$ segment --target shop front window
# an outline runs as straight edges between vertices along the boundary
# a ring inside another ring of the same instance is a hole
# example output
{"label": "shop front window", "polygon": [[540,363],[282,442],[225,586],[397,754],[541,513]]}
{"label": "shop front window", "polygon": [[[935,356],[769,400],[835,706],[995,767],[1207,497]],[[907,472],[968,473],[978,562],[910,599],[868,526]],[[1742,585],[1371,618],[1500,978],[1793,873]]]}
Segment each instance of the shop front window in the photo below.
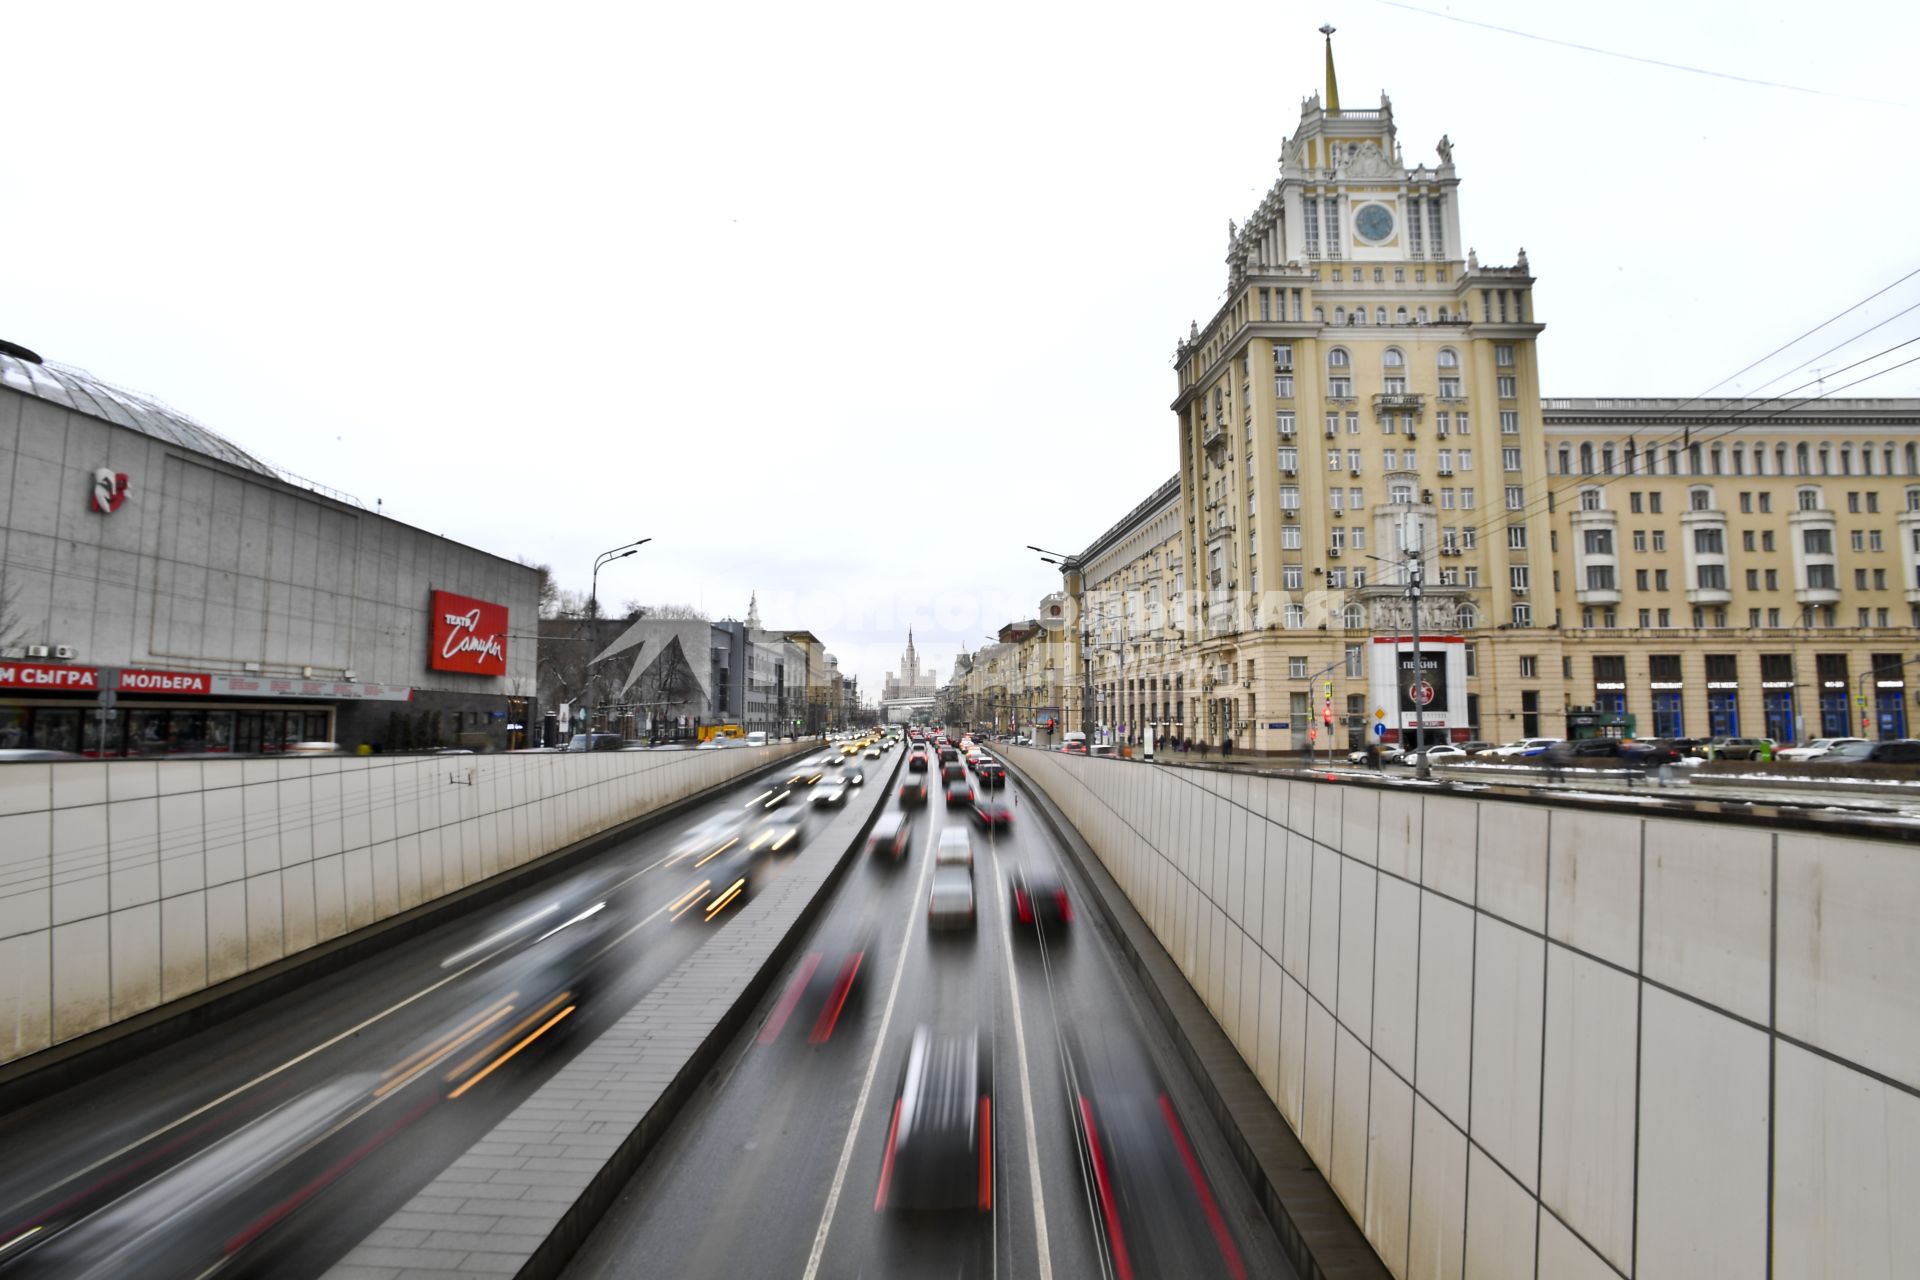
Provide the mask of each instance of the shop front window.
{"label": "shop front window", "polygon": [[1844,690],[1824,690],[1820,697],[1820,710],[1821,736],[1834,737],[1851,735],[1849,700]]}
{"label": "shop front window", "polygon": [[1903,738],[1907,736],[1904,706],[1905,688],[1877,689],[1877,703],[1879,736],[1882,740]]}
{"label": "shop front window", "polygon": [[1680,737],[1684,736],[1681,692],[1676,691],[1660,691],[1652,694],[1654,737]]}
{"label": "shop front window", "polygon": [[1708,693],[1709,732],[1712,737],[1739,737],[1738,694],[1733,690],[1713,690]]}
{"label": "shop front window", "polygon": [[1764,736],[1782,743],[1796,741],[1794,699],[1793,690],[1765,690],[1763,700],[1766,727]]}

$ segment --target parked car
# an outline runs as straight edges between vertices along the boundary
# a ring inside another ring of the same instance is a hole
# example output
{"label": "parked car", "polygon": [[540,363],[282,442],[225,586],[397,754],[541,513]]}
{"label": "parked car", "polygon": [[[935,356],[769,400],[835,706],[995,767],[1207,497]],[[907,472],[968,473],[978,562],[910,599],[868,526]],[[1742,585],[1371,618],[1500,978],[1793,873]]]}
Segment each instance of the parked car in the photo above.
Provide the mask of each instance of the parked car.
{"label": "parked car", "polygon": [[[566,748],[567,752],[610,751],[621,750],[623,740],[619,734],[597,732],[592,734],[579,733],[572,736]],[[714,743],[702,745],[718,745],[721,740],[715,739]]]}
{"label": "parked car", "polygon": [[1498,745],[1489,741],[1477,740],[1470,740],[1456,745],[1469,756],[1476,756],[1494,749]]}
{"label": "parked car", "polygon": [[1621,739],[1603,737],[1597,738],[1557,742],[1545,751],[1541,758],[1543,762],[1555,766],[1582,765],[1606,767],[1621,758]]}
{"label": "parked car", "polygon": [[1709,759],[1768,761],[1774,758],[1775,741],[1769,738],[1719,738],[1708,743]]}
{"label": "parked car", "polygon": [[1868,762],[1878,764],[1920,764],[1920,739],[1893,739],[1872,743],[1866,757]]}
{"label": "parked car", "polygon": [[1837,747],[1848,744],[1865,743],[1866,739],[1855,737],[1835,737],[1831,738],[1817,738],[1803,745],[1779,749],[1775,754],[1776,760],[1802,762],[1822,757]]}
{"label": "parked car", "polygon": [[1525,738],[1493,748],[1486,753],[1489,757],[1508,759],[1514,759],[1538,756],[1544,753],[1562,740],[1551,738]]}

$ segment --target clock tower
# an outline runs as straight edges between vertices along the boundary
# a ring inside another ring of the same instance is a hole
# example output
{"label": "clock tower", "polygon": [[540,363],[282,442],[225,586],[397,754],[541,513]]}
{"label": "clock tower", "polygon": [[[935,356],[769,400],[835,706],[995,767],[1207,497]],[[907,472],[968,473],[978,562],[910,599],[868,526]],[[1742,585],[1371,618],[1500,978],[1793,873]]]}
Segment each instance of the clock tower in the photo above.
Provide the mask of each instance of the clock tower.
{"label": "clock tower", "polygon": [[[1194,662],[1185,724],[1197,735],[1255,754],[1325,749],[1324,734],[1351,749],[1378,719],[1389,743],[1464,737],[1508,719],[1505,705],[1479,707],[1483,678],[1504,682],[1508,662],[1539,670],[1557,617],[1547,510],[1530,267],[1522,249],[1511,266],[1484,266],[1463,242],[1453,144],[1442,135],[1429,157],[1407,162],[1387,95],[1373,108],[1344,107],[1339,98],[1328,26],[1324,93],[1306,97],[1295,132],[1282,143],[1278,178],[1244,224],[1228,223],[1226,301],[1206,324],[1192,323],[1175,353],[1185,580],[1199,588],[1179,602]],[[1397,681],[1409,670],[1434,692],[1427,703],[1408,703]]]}

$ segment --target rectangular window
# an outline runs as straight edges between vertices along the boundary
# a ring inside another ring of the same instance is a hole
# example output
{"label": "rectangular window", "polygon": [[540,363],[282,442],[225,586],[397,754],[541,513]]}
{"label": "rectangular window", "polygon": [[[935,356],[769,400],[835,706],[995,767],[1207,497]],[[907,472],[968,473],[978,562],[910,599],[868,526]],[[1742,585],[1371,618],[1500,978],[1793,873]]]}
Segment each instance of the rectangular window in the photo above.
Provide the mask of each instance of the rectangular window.
{"label": "rectangular window", "polygon": [[1647,548],[1647,536],[1645,530],[1634,530],[1632,534],[1632,544],[1634,552],[1645,552]]}
{"label": "rectangular window", "polygon": [[1879,552],[1884,549],[1881,529],[1869,530],[1869,551]]}
{"label": "rectangular window", "polygon": [[1521,470],[1521,450],[1517,448],[1503,448],[1502,453],[1503,470],[1510,472],[1517,472]]}
{"label": "rectangular window", "polygon": [[1532,616],[1531,605],[1524,603],[1517,603],[1512,606],[1512,626],[1519,628],[1532,627]]}
{"label": "rectangular window", "polygon": [[1585,552],[1590,555],[1602,555],[1611,556],[1613,552],[1613,533],[1611,529],[1591,528],[1584,531]]}
{"label": "rectangular window", "polygon": [[1303,588],[1303,567],[1298,564],[1283,565],[1283,587],[1288,590],[1299,590]]}
{"label": "rectangular window", "polygon": [[1723,530],[1718,528],[1699,528],[1694,531],[1696,553],[1716,555],[1724,554],[1724,545]]}
{"label": "rectangular window", "polygon": [[1347,459],[1348,469],[1350,473],[1357,476],[1361,471],[1361,450],[1356,448],[1347,450]]}
{"label": "rectangular window", "polygon": [[1850,531],[1850,550],[1858,552],[1865,550],[1865,542],[1864,531],[1857,529]]}
{"label": "rectangular window", "polygon": [[1277,398],[1290,399],[1295,396],[1294,383],[1294,377],[1290,374],[1275,377],[1275,394]]}
{"label": "rectangular window", "polygon": [[1360,645],[1348,645],[1345,649],[1345,674],[1351,678],[1356,678],[1364,674],[1364,648]]}
{"label": "rectangular window", "polygon": [[1656,529],[1651,532],[1652,550],[1657,553],[1666,551],[1666,538],[1665,531]]}
{"label": "rectangular window", "polygon": [[1354,550],[1363,550],[1366,544],[1364,527],[1354,527],[1349,530],[1350,536],[1350,544]]}
{"label": "rectangular window", "polygon": [[1505,487],[1505,504],[1507,510],[1524,510],[1524,491],[1522,486],[1513,485]]}
{"label": "rectangular window", "polygon": [[1331,548],[1336,551],[1344,551],[1346,539],[1346,528],[1334,525],[1330,530]]}
{"label": "rectangular window", "polygon": [[1294,655],[1288,657],[1288,664],[1289,668],[1288,675],[1290,679],[1301,680],[1306,679],[1308,674],[1308,659],[1304,656]]}
{"label": "rectangular window", "polygon": [[1866,591],[1868,582],[1868,571],[1864,568],[1856,568],[1854,572],[1855,574],[1855,589],[1858,591]]}
{"label": "rectangular window", "polygon": [[1461,530],[1462,547],[1469,550],[1477,548],[1477,528],[1469,526]]}
{"label": "rectangular window", "polygon": [[1465,666],[1465,673],[1468,678],[1476,678],[1478,674],[1477,669],[1477,646],[1473,643],[1466,643],[1463,647],[1463,654]]}
{"label": "rectangular window", "polygon": [[1757,592],[1759,589],[1759,569],[1750,568],[1746,570],[1746,584],[1747,590]]}
{"label": "rectangular window", "polygon": [[1458,470],[1465,472],[1473,470],[1473,450],[1465,448],[1458,450]]}
{"label": "rectangular window", "polygon": [[1513,399],[1517,397],[1517,379],[1510,375],[1497,376],[1497,394],[1500,399]]}
{"label": "rectangular window", "polygon": [[1859,491],[1849,491],[1847,494],[1847,504],[1849,513],[1857,514],[1861,511],[1860,496]]}
{"label": "rectangular window", "polygon": [[1537,678],[1537,655],[1520,655],[1519,660],[1519,674],[1521,678],[1526,679]]}
{"label": "rectangular window", "polygon": [[1460,488],[1460,509],[1465,510],[1475,509],[1475,489],[1469,486]]}
{"label": "rectangular window", "polygon": [[1746,530],[1742,532],[1742,540],[1743,550],[1750,553],[1756,549],[1756,545],[1755,532],[1751,530]]}
{"label": "rectangular window", "polygon": [[1739,494],[1739,510],[1743,513],[1750,513],[1752,509],[1751,501],[1752,495],[1750,491],[1741,491]]}
{"label": "rectangular window", "polygon": [[1340,472],[1343,468],[1343,456],[1340,450],[1336,448],[1330,448],[1327,452],[1327,469],[1332,472]]}
{"label": "rectangular window", "polygon": [[1356,435],[1360,434],[1360,416],[1356,413],[1348,413],[1346,416],[1346,426],[1347,434],[1352,435]]}
{"label": "rectangular window", "polygon": [[1456,434],[1463,436],[1471,434],[1471,422],[1468,412],[1461,411],[1456,414]]}
{"label": "rectangular window", "polygon": [[1443,474],[1452,470],[1453,466],[1453,455],[1452,450],[1443,448],[1438,451],[1438,469]]}
{"label": "rectangular window", "polygon": [[1330,508],[1335,514],[1344,511],[1344,499],[1343,490],[1338,486],[1330,488],[1328,492]]}
{"label": "rectangular window", "polygon": [[1335,399],[1351,399],[1353,394],[1352,389],[1352,381],[1350,377],[1329,377],[1328,382],[1328,397]]}
{"label": "rectangular window", "polygon": [[1280,506],[1282,510],[1298,510],[1300,506],[1300,488],[1296,485],[1281,485],[1280,490]]}
{"label": "rectangular window", "polygon": [[1297,472],[1298,464],[1298,448],[1290,447],[1281,447],[1278,451],[1278,465],[1283,473],[1292,474]]}
{"label": "rectangular window", "polygon": [[1303,202],[1303,218],[1306,253],[1309,258],[1316,258],[1320,256],[1319,212],[1319,200],[1315,197],[1306,197]]}
{"label": "rectangular window", "polygon": [[1649,572],[1646,568],[1635,569],[1635,582],[1636,590],[1643,592],[1649,590]]}
{"label": "rectangular window", "polygon": [[1450,400],[1460,398],[1461,392],[1461,380],[1456,376],[1441,376],[1438,380],[1438,398]]}
{"label": "rectangular window", "polygon": [[1827,564],[1809,564],[1807,568],[1807,584],[1809,589],[1836,589],[1835,565]]}
{"label": "rectangular window", "polygon": [[1503,410],[1499,412],[1500,428],[1501,435],[1520,435],[1519,415],[1517,411]]}
{"label": "rectangular window", "polygon": [[1529,589],[1530,583],[1530,571],[1528,566],[1516,565],[1510,567],[1510,588],[1516,592],[1523,592]]}
{"label": "rectangular window", "polygon": [[1763,552],[1773,552],[1775,549],[1774,531],[1770,530],[1762,530],[1761,535],[1761,548]]}
{"label": "rectangular window", "polygon": [[1436,412],[1436,433],[1439,438],[1446,438],[1450,433],[1450,414],[1446,412]]}
{"label": "rectangular window", "polygon": [[1867,513],[1878,513],[1879,509],[1877,492],[1868,492],[1866,496]]}
{"label": "rectangular window", "polygon": [[1281,549],[1298,550],[1302,548],[1302,530],[1298,524],[1288,524],[1281,527]]}
{"label": "rectangular window", "polygon": [[1511,344],[1495,344],[1496,366],[1503,368],[1511,368],[1515,365],[1514,348]]}
{"label": "rectangular window", "polygon": [[1810,528],[1803,531],[1803,543],[1805,552],[1810,555],[1831,555],[1833,550],[1831,530],[1820,528]]}
{"label": "rectangular window", "polygon": [[1440,490],[1440,509],[1445,510],[1453,510],[1455,506],[1455,490],[1450,487],[1445,487]]}
{"label": "rectangular window", "polygon": [[[1443,197],[1433,196],[1426,201],[1429,215],[1428,226],[1428,255],[1436,260],[1445,258],[1444,225],[1442,214]],[[1443,268],[1438,274],[1437,278],[1443,281],[1445,273]]]}
{"label": "rectangular window", "polygon": [[1758,493],[1758,509],[1761,514],[1771,513],[1771,495],[1767,492],[1763,491]]}
{"label": "rectangular window", "polygon": [[[1525,549],[1527,545],[1527,531],[1526,526],[1519,524],[1509,524],[1507,528],[1508,547],[1512,549]],[[1588,531],[1589,549],[1591,549],[1593,534],[1599,531]]]}
{"label": "rectangular window", "polygon": [[1654,577],[1655,590],[1661,592],[1669,590],[1668,569],[1655,569]]}
{"label": "rectangular window", "polygon": [[1283,626],[1289,629],[1302,629],[1306,624],[1305,605],[1297,603],[1289,603],[1284,606],[1283,615]]}
{"label": "rectangular window", "polygon": [[1662,512],[1662,495],[1658,492],[1650,492],[1648,495],[1649,507],[1649,511],[1654,514],[1658,514]]}
{"label": "rectangular window", "polygon": [[1586,585],[1588,590],[1599,591],[1611,591],[1615,589],[1614,567],[1610,565],[1588,565],[1586,571],[1587,581]]}
{"label": "rectangular window", "polygon": [[1698,588],[1703,589],[1724,590],[1726,586],[1726,566],[1714,564],[1708,565],[1704,564],[1696,567]]}
{"label": "rectangular window", "polygon": [[1630,503],[1630,512],[1636,514],[1642,513],[1643,509],[1643,494],[1638,491],[1633,491],[1629,493]]}

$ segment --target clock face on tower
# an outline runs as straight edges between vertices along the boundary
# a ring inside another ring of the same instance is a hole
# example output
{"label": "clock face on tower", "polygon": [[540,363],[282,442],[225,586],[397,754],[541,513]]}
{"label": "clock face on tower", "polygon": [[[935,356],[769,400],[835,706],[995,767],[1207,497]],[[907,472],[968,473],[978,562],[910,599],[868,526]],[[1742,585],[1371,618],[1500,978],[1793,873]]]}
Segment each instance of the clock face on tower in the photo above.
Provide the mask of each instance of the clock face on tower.
{"label": "clock face on tower", "polygon": [[1355,228],[1361,238],[1370,242],[1378,243],[1388,239],[1394,231],[1395,219],[1392,210],[1383,204],[1374,203],[1361,206],[1355,217]]}

